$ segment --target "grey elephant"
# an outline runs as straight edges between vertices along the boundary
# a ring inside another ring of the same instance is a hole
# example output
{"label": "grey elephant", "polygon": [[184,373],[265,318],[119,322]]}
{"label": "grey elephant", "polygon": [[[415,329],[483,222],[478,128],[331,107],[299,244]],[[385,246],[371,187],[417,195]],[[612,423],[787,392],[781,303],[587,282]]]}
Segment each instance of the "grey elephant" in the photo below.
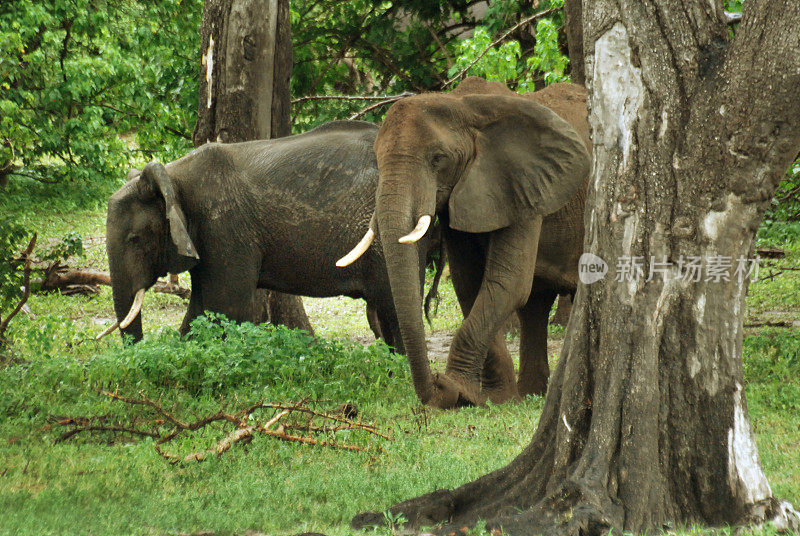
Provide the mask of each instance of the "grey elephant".
{"label": "grey elephant", "polygon": [[[329,123],[302,134],[279,139],[229,144],[210,143],[165,166],[152,162],[109,198],[107,220],[107,245],[115,314],[122,332],[138,340],[142,338],[141,308],[144,292],[167,273],[191,272],[192,294],[180,331],[187,334],[192,320],[206,310],[221,313],[236,321],[253,321],[255,312],[252,297],[256,288],[315,297],[342,295],[363,299],[376,314],[385,342],[403,351],[383,254],[378,246],[343,271],[333,264],[358,238],[371,217],[378,177],[373,147],[378,127],[354,120]],[[425,253],[421,247],[417,270],[423,271]]]}
{"label": "grey elephant", "polygon": [[[444,408],[483,403],[487,398],[499,403],[523,394],[545,392],[549,373],[546,351],[548,315],[557,294],[574,293],[577,285],[577,266],[583,244],[585,191],[590,165],[590,145],[585,89],[571,84],[555,84],[529,95],[518,95],[499,83],[470,77],[451,93],[417,95],[399,100],[389,109],[376,139],[375,148],[380,176],[373,219],[365,239],[376,235],[382,240],[393,296],[416,393],[422,402]],[[434,216],[440,220],[454,288],[465,318],[451,344],[445,374],[430,374],[420,304],[416,241],[422,237]],[[501,327],[515,310],[521,319],[520,369],[518,383]]]}

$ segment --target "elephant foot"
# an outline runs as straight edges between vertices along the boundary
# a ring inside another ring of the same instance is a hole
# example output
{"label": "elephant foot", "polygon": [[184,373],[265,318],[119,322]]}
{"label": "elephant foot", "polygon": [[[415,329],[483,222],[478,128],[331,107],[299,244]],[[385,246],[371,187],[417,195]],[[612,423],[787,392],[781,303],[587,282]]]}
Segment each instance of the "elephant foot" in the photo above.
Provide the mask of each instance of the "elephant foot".
{"label": "elephant foot", "polygon": [[517,401],[521,399],[515,383],[512,384],[493,387],[488,387],[484,386],[481,392],[484,398],[486,398],[492,402],[492,404],[498,405],[512,400]]}
{"label": "elephant foot", "polygon": [[517,387],[520,396],[535,395],[544,396],[547,390],[548,376],[546,375],[541,375],[534,378],[520,378]]}
{"label": "elephant foot", "polygon": [[455,377],[442,373],[435,373],[433,376],[434,394],[426,403],[431,406],[442,409],[450,409],[468,406],[479,406],[485,403],[486,397],[481,394],[479,386]]}

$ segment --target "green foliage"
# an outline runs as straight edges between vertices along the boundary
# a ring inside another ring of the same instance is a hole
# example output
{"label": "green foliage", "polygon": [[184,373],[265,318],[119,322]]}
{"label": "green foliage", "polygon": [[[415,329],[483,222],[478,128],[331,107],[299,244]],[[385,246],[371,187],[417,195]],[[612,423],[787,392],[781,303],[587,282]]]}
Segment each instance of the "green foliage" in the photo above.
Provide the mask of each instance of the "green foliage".
{"label": "green foliage", "polygon": [[741,12],[744,0],[725,0],[725,10],[731,12]]}
{"label": "green foliage", "polygon": [[[465,67],[492,42],[523,17],[564,4],[561,0],[539,2],[534,9],[529,3],[518,0],[501,0],[491,3],[481,19],[477,20],[467,8],[470,2],[421,2],[417,0],[386,2],[359,0],[344,2],[333,0],[302,0],[291,4],[295,63],[292,88],[294,97],[317,94],[395,94],[408,90],[417,92],[442,89],[447,79]],[[540,25],[535,39],[521,30],[487,53],[469,73],[510,83],[513,87],[529,78],[543,81],[548,72],[556,73],[547,77],[547,83],[562,78],[566,58],[556,56],[558,32],[564,18],[558,12],[543,19],[551,21],[551,25]],[[295,132],[302,131],[326,121],[343,118],[364,106],[363,102],[329,101],[308,101],[294,107]],[[367,121],[381,121],[385,107],[364,116]],[[547,42],[536,53],[534,47],[540,33]],[[540,57],[535,67],[529,60],[535,53]],[[472,38],[464,39],[470,29],[475,32]]]}
{"label": "green foliage", "polygon": [[760,245],[770,245],[779,246],[791,244],[800,241],[800,221],[788,222],[776,221],[769,219],[765,219],[757,232],[757,243]]}
{"label": "green foliage", "polygon": [[788,221],[800,222],[800,157],[789,167],[784,179],[781,183],[772,200],[770,208],[766,215],[766,221],[773,221],[790,222]]}
{"label": "green foliage", "polygon": [[499,81],[507,84],[516,80],[519,76],[518,67],[518,61],[521,55],[520,44],[516,41],[508,41],[496,47],[488,48],[492,41],[488,30],[482,26],[475,29],[474,38],[466,39],[459,44],[457,49],[458,57],[457,62],[448,70],[448,76],[452,77],[468,67],[479,55],[484,54],[467,70],[466,75],[483,77],[488,80]]}
{"label": "green foliage", "polygon": [[79,232],[73,231],[69,231],[64,235],[62,239],[49,245],[37,254],[37,258],[42,261],[48,262],[61,261],[65,261],[70,257],[82,257],[85,255],[82,238]]}
{"label": "green foliage", "polygon": [[[125,176],[130,164],[154,156],[170,160],[186,149],[196,110],[199,45],[198,31],[202,0],[147,2],[128,0],[51,0],[45,1],[17,0],[0,4],[0,170],[15,179],[9,193],[21,197],[35,191],[52,202],[61,197],[73,198],[77,205],[105,197]],[[33,179],[42,183],[74,183],[72,189],[43,188],[19,179]],[[135,130],[135,136],[126,140],[122,135]]]}
{"label": "green foliage", "polygon": [[797,413],[800,409],[800,332],[785,330],[768,330],[746,339],[743,351],[750,358],[745,361],[744,373],[749,383],[761,384],[766,391],[761,403],[764,407],[782,411],[791,411]]}
{"label": "green foliage", "polygon": [[457,47],[457,60],[447,73],[451,77],[468,68],[466,74],[485,78],[489,80],[499,81],[520,92],[534,91],[536,87],[536,80],[541,80],[545,86],[555,82],[570,81],[565,74],[569,59],[560,51],[558,40],[559,30],[563,18],[559,15],[551,18],[542,18],[537,22],[535,43],[533,54],[523,60],[523,55],[520,43],[515,40],[506,41],[495,47],[489,47],[493,40],[487,27],[477,27],[472,38],[461,41]]}
{"label": "green foliage", "polygon": [[20,225],[10,218],[3,216],[0,220],[0,320],[8,312],[15,307],[22,295],[23,274],[19,263],[12,262],[20,255],[25,246],[26,239],[30,239],[29,233]]}
{"label": "green foliage", "polygon": [[534,70],[543,74],[545,85],[557,82],[569,82],[569,77],[565,73],[569,60],[559,49],[558,38],[559,27],[553,19],[544,18],[537,23],[536,38],[536,43],[533,56],[528,59],[527,66],[529,70]]}
{"label": "green foliage", "polygon": [[194,397],[216,397],[236,391],[260,399],[293,400],[304,398],[341,402],[358,402],[375,397],[408,382],[407,366],[403,357],[389,352],[388,347],[380,343],[367,348],[357,344],[312,338],[304,332],[280,327],[234,323],[219,315],[198,318],[193,322],[191,334],[184,340],[174,330],[163,330],[135,345],[114,345],[107,351],[93,356],[83,362],[58,355],[64,340],[74,345],[88,337],[58,315],[48,315],[26,328],[20,348],[27,355],[46,358],[34,371],[25,367],[6,370],[5,378],[12,383],[22,382],[44,392],[67,388],[77,392],[87,388],[119,389],[133,393],[143,390],[158,396],[164,389]]}

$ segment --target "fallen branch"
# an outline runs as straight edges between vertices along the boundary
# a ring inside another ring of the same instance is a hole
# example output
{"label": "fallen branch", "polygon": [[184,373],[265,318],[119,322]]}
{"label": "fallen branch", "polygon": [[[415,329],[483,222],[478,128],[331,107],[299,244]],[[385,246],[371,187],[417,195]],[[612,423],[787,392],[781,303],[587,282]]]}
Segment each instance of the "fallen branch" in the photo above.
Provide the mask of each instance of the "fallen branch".
{"label": "fallen branch", "polygon": [[771,246],[769,247],[756,248],[756,252],[760,257],[765,258],[781,258],[785,257],[786,253],[783,249]]}
{"label": "fallen branch", "polygon": [[[70,269],[66,265],[55,263],[44,270],[44,277],[32,280],[33,285],[37,287],[39,292],[59,292],[63,294],[90,294],[99,292],[99,286],[111,286],[110,273],[87,269]],[[170,280],[166,282],[159,281],[149,290],[153,292],[177,295],[184,299],[188,299],[191,293],[190,289],[182,287]]]}
{"label": "fallen branch", "polygon": [[748,328],[753,327],[785,327],[789,328],[793,327],[794,323],[793,321],[762,321],[760,322],[744,323],[743,326]]}
{"label": "fallen branch", "polygon": [[[72,427],[57,440],[63,441],[83,432],[122,432],[141,437],[149,437],[156,440],[154,446],[158,454],[172,463],[200,462],[212,455],[220,456],[237,444],[249,443],[258,434],[281,440],[350,451],[366,451],[366,447],[341,443],[328,439],[319,439],[312,434],[324,434],[330,437],[341,431],[361,431],[389,440],[389,436],[379,432],[374,425],[352,420],[345,417],[312,409],[304,405],[306,401],[302,400],[296,404],[256,403],[232,414],[223,410],[190,422],[185,421],[163,406],[159,400],[152,400],[140,392],[138,398],[125,396],[115,392],[97,390],[99,394],[132,406],[141,406],[150,414],[147,418],[151,423],[151,429],[143,429],[137,425],[142,419],[133,418],[127,423],[106,423],[107,416],[95,417],[57,418],[57,424]],[[184,434],[198,430],[216,422],[233,424],[235,428],[218,441],[213,447],[182,456],[166,452],[162,446]],[[255,421],[253,413],[263,409],[276,410],[275,415],[263,422]],[[296,419],[286,422],[292,416],[306,415],[303,421]],[[304,431],[304,436],[289,431]],[[315,423],[314,419],[321,419],[323,423]]]}

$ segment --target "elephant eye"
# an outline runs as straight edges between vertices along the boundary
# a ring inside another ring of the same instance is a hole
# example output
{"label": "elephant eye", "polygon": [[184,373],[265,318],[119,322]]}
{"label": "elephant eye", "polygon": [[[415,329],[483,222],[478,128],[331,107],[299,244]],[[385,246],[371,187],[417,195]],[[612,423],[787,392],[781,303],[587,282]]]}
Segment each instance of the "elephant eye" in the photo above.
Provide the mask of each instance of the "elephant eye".
{"label": "elephant eye", "polygon": [[437,152],[432,155],[430,160],[433,167],[438,168],[445,164],[446,159],[447,155],[441,152]]}
{"label": "elephant eye", "polygon": [[138,234],[134,233],[129,233],[126,239],[126,241],[130,243],[137,244],[140,242],[140,237]]}

